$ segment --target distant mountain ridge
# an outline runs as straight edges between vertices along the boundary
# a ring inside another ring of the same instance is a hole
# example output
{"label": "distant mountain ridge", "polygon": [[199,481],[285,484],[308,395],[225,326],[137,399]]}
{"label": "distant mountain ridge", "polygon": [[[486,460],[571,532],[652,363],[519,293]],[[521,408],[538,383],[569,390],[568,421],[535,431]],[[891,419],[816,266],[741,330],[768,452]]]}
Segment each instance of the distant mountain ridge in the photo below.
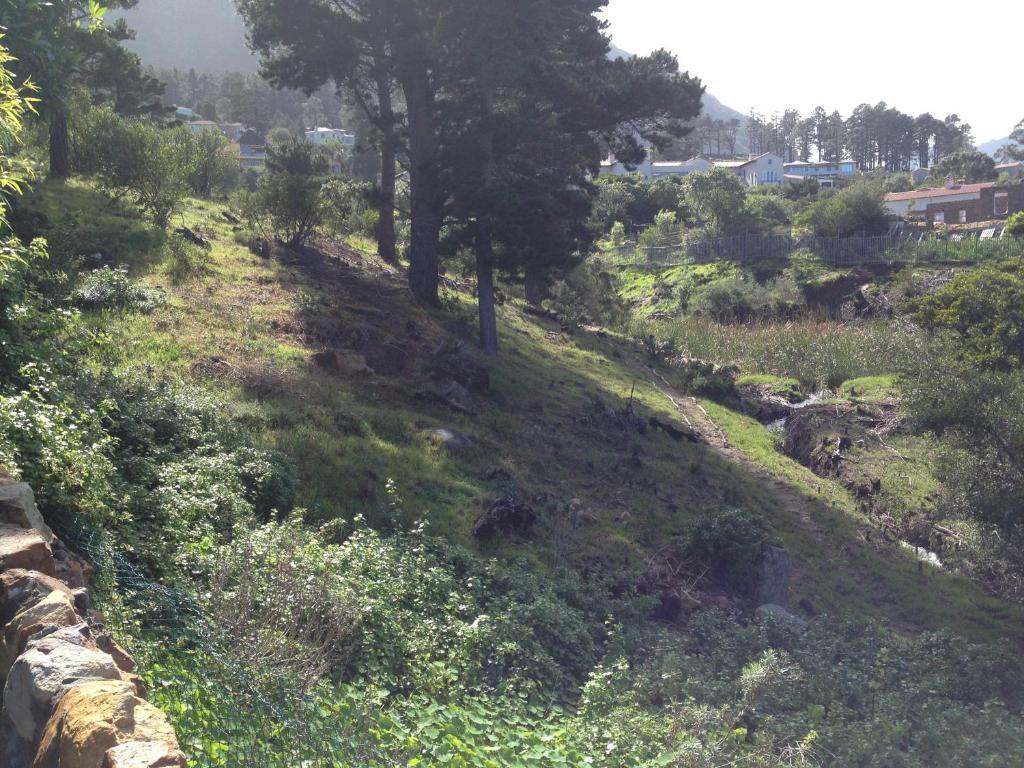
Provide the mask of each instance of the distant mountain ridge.
{"label": "distant mountain ridge", "polygon": [[[1009,144],[1016,144],[1008,137],[983,143],[977,147],[980,152],[993,156],[1003,147]],[[1017,143],[1017,146],[1024,149],[1024,147]]]}

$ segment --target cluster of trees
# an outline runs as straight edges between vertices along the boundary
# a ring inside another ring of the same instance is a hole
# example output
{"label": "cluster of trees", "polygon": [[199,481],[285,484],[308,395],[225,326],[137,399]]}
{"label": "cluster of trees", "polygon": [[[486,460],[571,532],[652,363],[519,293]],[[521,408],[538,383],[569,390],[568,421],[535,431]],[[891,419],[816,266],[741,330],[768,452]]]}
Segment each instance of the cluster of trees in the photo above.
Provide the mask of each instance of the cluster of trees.
{"label": "cluster of trees", "polygon": [[940,120],[927,113],[913,117],[880,101],[877,105],[861,104],[845,119],[838,111],[829,112],[820,106],[810,116],[802,116],[798,110],[788,109],[769,118],[752,112],[747,125],[750,151],[756,154],[772,152],[788,160],[833,162],[845,159],[856,161],[862,169],[908,170],[914,162],[923,167],[929,167],[951,153],[972,148],[971,127],[954,114]]}
{"label": "cluster of trees", "polygon": [[798,234],[827,237],[885,233],[889,222],[881,202],[885,188],[871,183],[860,183],[839,191],[820,189],[816,182],[779,188],[749,188],[734,174],[719,168],[708,172],[646,180],[637,175],[601,177],[597,183],[598,192],[590,222],[595,233],[620,241],[633,232],[641,231],[641,245],[679,244],[690,230],[702,238],[764,233],[792,227]]}
{"label": "cluster of trees", "polygon": [[328,5],[312,0],[239,0],[239,10],[249,27],[251,44],[262,56],[264,74],[272,83],[313,92],[330,83],[348,94],[372,126],[381,161],[378,238],[381,256],[394,262],[397,255],[394,220],[397,163],[408,169],[411,237],[408,253],[410,287],[417,300],[437,304],[441,253],[472,252],[477,269],[482,349],[491,354],[498,350],[493,288],[495,269],[524,279],[534,297],[550,271],[585,251],[589,234],[585,224],[590,211],[590,176],[609,149],[626,162],[640,161],[646,139],[658,147],[686,133],[686,122],[698,116],[703,89],[699,81],[679,73],[676,59],[663,51],[648,57],[611,61],[603,23],[595,15],[606,4],[600,0],[535,0],[525,7],[495,0],[431,0],[427,2],[363,0]]}
{"label": "cluster of trees", "polygon": [[1007,162],[1024,161],[1024,118],[1017,125],[1011,134],[1010,139],[1017,144],[1008,144],[1000,148],[997,154],[997,159],[1001,162]]}
{"label": "cluster of trees", "polygon": [[49,133],[49,168],[51,175],[65,179],[71,175],[72,167],[69,127],[69,109],[77,88],[86,88],[96,103],[110,104],[120,115],[154,115],[165,111],[162,104],[163,84],[143,70],[139,58],[125,49],[122,44],[133,36],[123,20],[107,26],[101,22],[109,7],[131,8],[138,0],[110,0],[102,4],[94,0],[0,0],[0,19],[7,31],[7,42],[15,59],[10,66],[18,80],[32,79],[38,89],[40,117],[46,122]]}

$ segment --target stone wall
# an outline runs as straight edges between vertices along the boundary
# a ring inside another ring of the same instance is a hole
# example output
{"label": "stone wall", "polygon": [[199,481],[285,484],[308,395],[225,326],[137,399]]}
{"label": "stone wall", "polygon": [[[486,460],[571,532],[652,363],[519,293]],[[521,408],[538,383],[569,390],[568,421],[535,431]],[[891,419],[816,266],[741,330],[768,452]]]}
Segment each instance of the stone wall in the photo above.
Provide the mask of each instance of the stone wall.
{"label": "stone wall", "polygon": [[174,731],[164,714],[146,700],[146,690],[132,659],[105,631],[103,616],[91,609],[87,588],[92,569],[54,537],[38,511],[31,488],[0,471],[0,682],[3,686],[3,706],[0,715],[0,766],[7,768],[186,768]]}

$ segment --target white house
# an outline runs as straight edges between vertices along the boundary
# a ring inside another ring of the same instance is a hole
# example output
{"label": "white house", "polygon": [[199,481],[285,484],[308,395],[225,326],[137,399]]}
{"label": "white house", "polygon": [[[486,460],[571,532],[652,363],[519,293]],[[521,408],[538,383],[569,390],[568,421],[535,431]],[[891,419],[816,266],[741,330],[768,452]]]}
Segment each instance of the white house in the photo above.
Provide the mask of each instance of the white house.
{"label": "white house", "polygon": [[355,135],[339,129],[318,127],[305,132],[305,138],[310,142],[318,146],[322,146],[331,141],[336,141],[345,146],[350,147],[354,146],[356,140]]}
{"label": "white house", "polygon": [[653,162],[649,154],[643,162],[632,171],[628,169],[613,156],[609,156],[606,160],[601,163],[600,175],[605,176],[609,175],[620,176],[635,173],[648,180],[670,176],[685,176],[691,173],[710,171],[714,166],[712,162],[702,157],[697,157],[682,161],[663,161]]}
{"label": "white house", "polygon": [[785,174],[785,164],[782,158],[772,153],[767,153],[746,160],[724,161],[715,161],[713,166],[733,172],[749,186],[776,185],[783,183]]}
{"label": "white house", "polygon": [[187,126],[194,134],[199,135],[204,130],[221,131],[219,124],[213,121],[205,120],[192,120],[187,123]]}

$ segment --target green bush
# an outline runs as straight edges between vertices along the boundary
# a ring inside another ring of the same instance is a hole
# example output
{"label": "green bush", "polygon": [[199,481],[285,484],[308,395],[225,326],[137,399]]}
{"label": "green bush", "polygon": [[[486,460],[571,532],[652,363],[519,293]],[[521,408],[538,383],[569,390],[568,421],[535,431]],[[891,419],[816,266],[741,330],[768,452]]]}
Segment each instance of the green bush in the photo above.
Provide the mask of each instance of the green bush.
{"label": "green bush", "polygon": [[1006,229],[1006,234],[1019,237],[1024,236],[1024,211],[1021,211],[1010,216],[1007,222]]}
{"label": "green bush", "polygon": [[857,184],[824,197],[814,202],[794,219],[794,230],[799,235],[810,235],[818,237],[836,237],[883,234],[888,230],[889,218],[882,205],[882,190],[867,184]]}
{"label": "green bush", "polygon": [[759,319],[789,319],[795,317],[804,307],[803,299],[795,283],[785,278],[776,278],[765,284],[759,283],[746,273],[737,277],[715,282],[701,290],[696,304],[699,311],[710,316],[720,323],[744,323]]}
{"label": "green bush", "polygon": [[769,529],[764,520],[744,510],[736,509],[727,509],[703,515],[692,523],[687,534],[686,553],[692,560],[697,570],[707,569],[711,577],[722,584],[742,592],[749,592],[756,584],[756,572],[767,544],[771,543]]}
{"label": "green bush", "polygon": [[131,279],[125,269],[104,267],[90,273],[84,277],[72,295],[72,299],[76,306],[84,310],[95,311],[100,310],[133,311],[149,313],[166,303],[166,297],[163,291],[146,286],[140,282]]}

